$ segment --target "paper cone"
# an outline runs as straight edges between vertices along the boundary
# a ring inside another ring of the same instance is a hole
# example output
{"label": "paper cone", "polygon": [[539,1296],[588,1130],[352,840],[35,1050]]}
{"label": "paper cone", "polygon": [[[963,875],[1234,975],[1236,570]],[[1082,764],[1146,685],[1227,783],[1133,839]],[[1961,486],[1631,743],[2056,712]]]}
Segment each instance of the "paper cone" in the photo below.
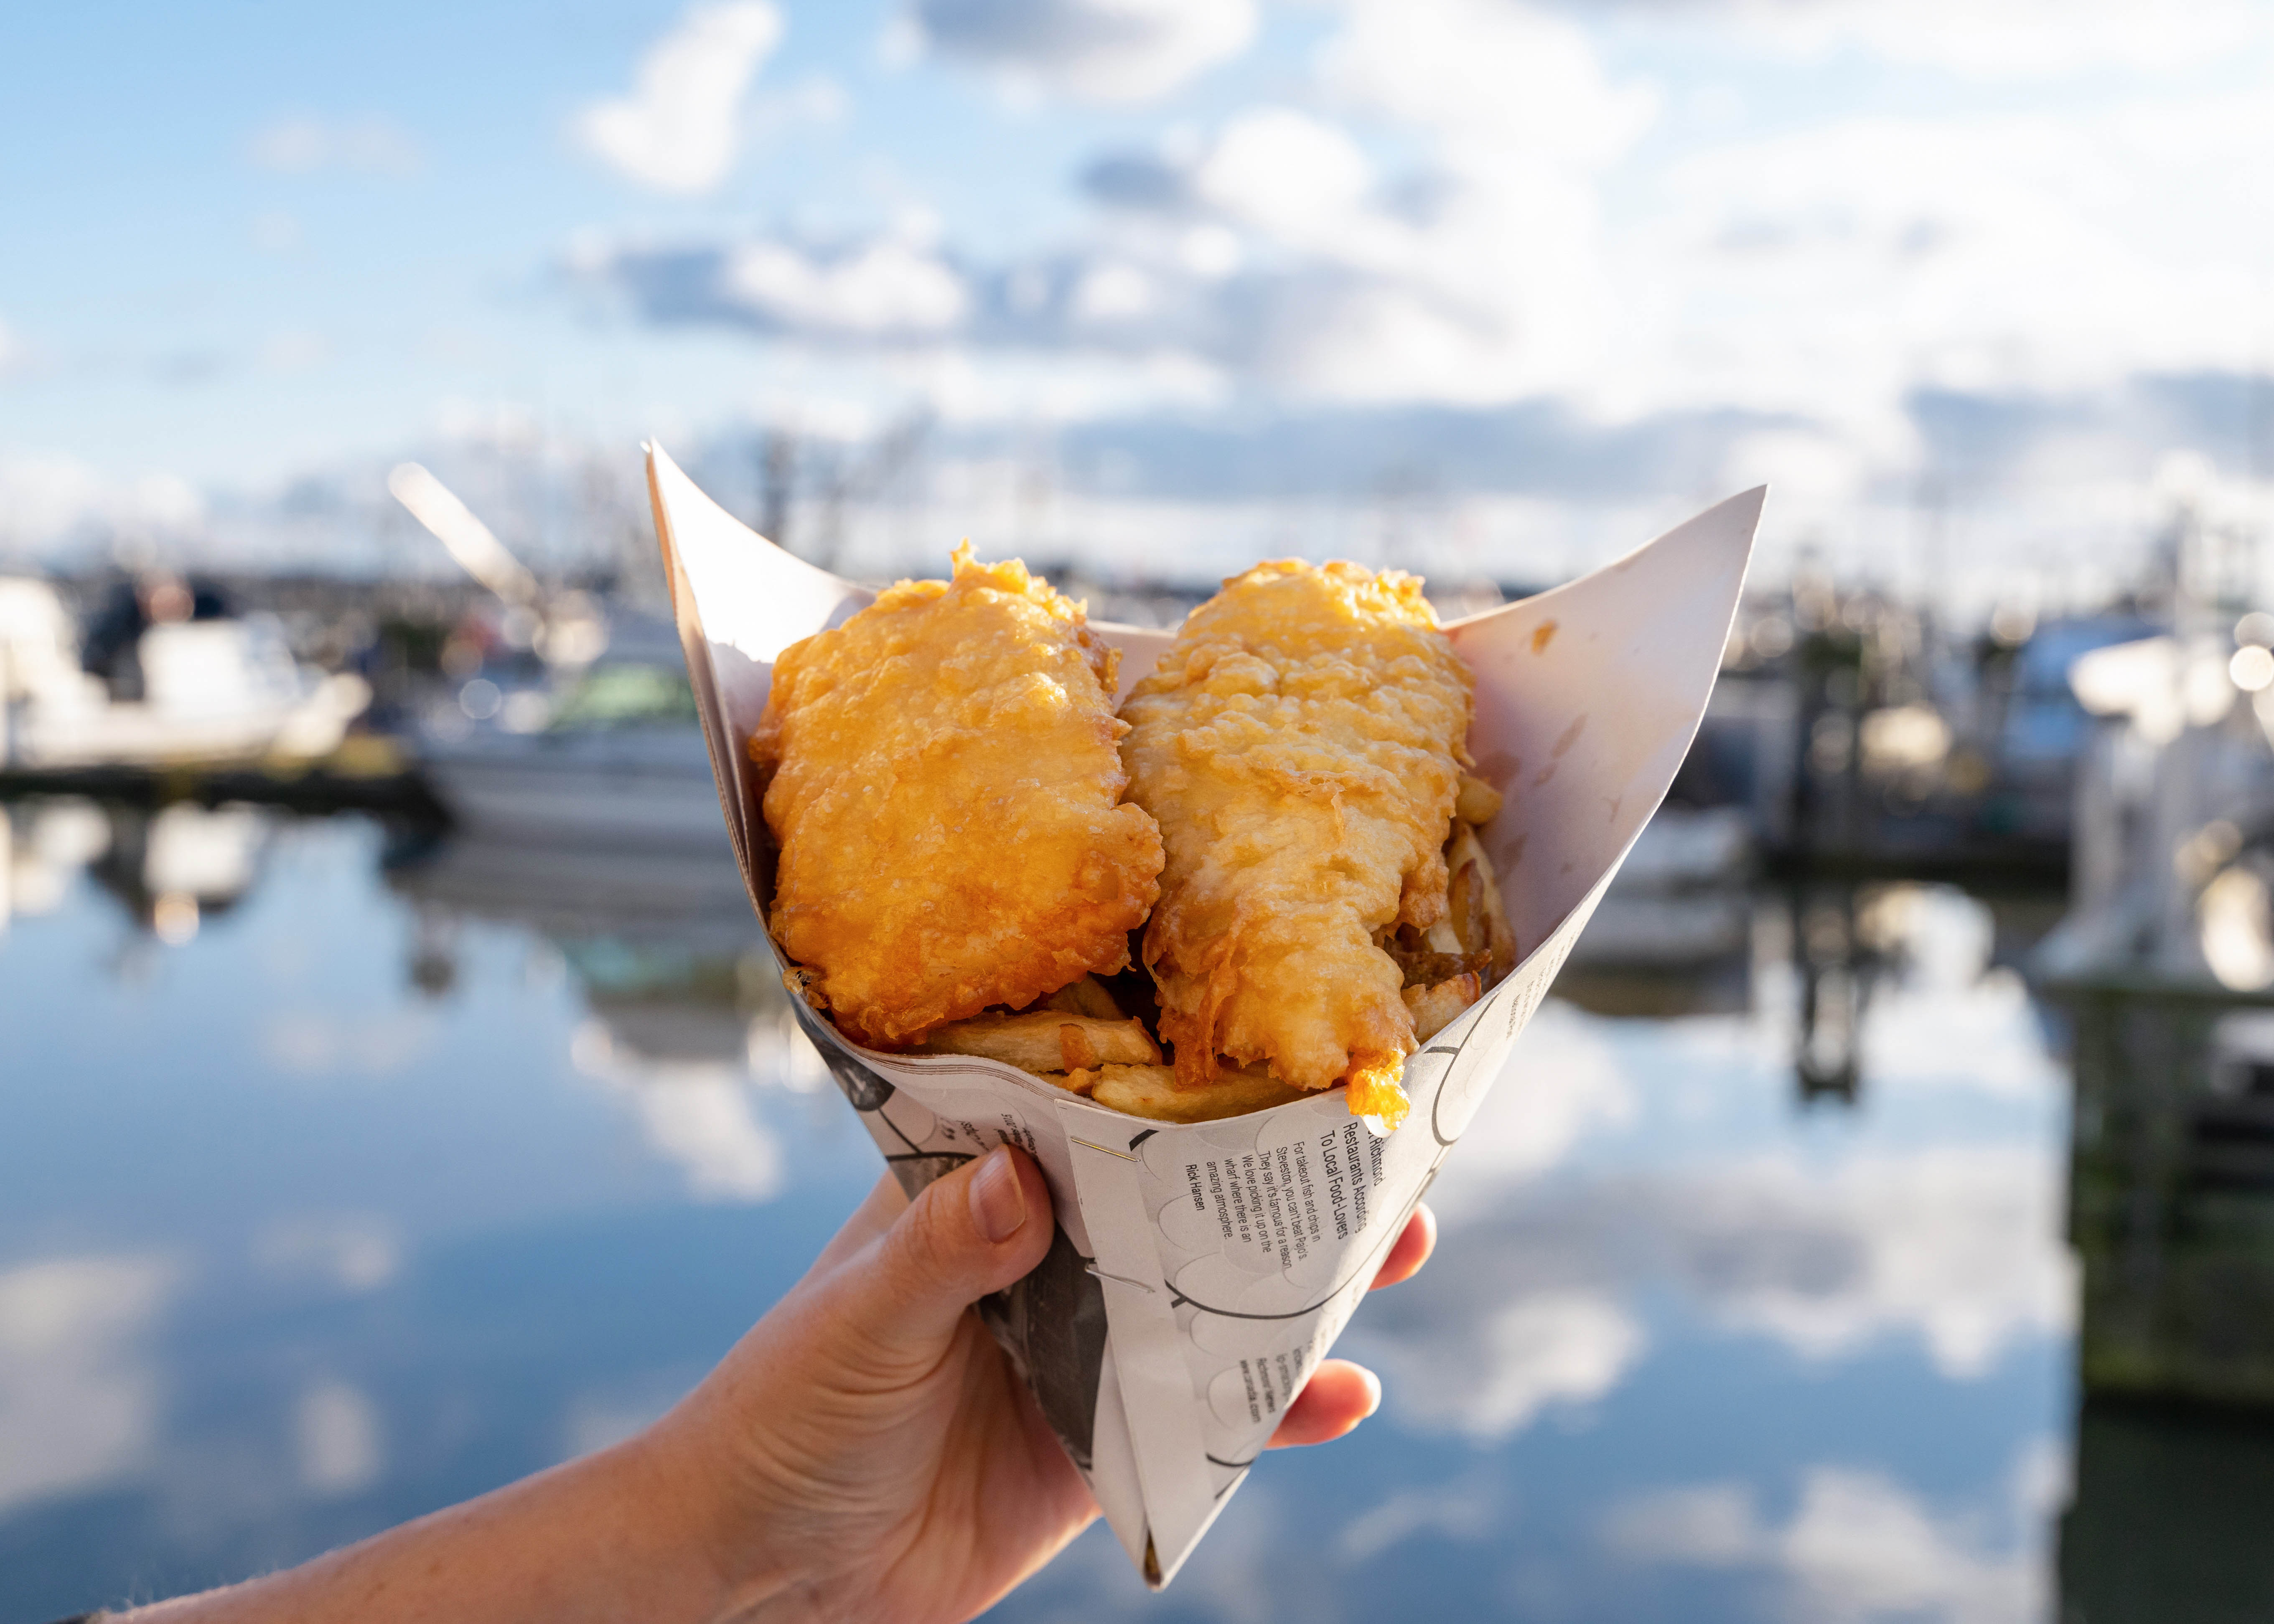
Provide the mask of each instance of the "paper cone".
{"label": "paper cone", "polygon": [[[798,1000],[797,1017],[908,1192],[1002,1142],[1029,1150],[1049,1178],[1060,1229],[1032,1274],[980,1305],[1149,1585],[1166,1584],[1243,1479],[1295,1393],[1333,1342],[1421,1194],[1493,1082],[1632,842],[1664,796],[1695,733],[1720,665],[1766,491],[1758,488],[1723,502],[1618,561],[1566,586],[1447,628],[1476,677],[1475,770],[1507,798],[1484,838],[1523,956],[1513,974],[1407,1062],[1411,1116],[1385,1139],[1349,1116],[1340,1091],[1246,1116],[1190,1126],[1152,1123],[1105,1109],[1005,1064],[973,1057],[887,1056],[853,1045]],[[737,858],[762,920],[772,894],[772,862],[745,743],[763,712],[772,665],[786,645],[855,613],[873,595],[776,549],[705,497],[659,448],[650,447],[650,489],[675,614]],[[1171,634],[1093,623],[1120,650],[1123,693],[1152,666]]]}

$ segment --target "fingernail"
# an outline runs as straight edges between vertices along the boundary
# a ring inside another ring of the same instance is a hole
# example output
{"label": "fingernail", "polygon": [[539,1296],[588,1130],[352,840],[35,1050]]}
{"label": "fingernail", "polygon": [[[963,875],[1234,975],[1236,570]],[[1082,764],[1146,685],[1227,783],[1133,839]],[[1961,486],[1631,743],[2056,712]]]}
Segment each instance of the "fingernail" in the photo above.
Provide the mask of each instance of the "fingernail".
{"label": "fingernail", "polygon": [[975,1226],[990,1244],[1000,1244],[1013,1236],[1027,1221],[1027,1199],[1007,1150],[998,1147],[982,1161],[969,1184],[969,1197]]}
{"label": "fingernail", "polygon": [[1383,1391],[1380,1379],[1371,1371],[1360,1367],[1368,1395],[1368,1404],[1364,1413],[1366,1417],[1370,1417],[1377,1412],[1382,1402]]}

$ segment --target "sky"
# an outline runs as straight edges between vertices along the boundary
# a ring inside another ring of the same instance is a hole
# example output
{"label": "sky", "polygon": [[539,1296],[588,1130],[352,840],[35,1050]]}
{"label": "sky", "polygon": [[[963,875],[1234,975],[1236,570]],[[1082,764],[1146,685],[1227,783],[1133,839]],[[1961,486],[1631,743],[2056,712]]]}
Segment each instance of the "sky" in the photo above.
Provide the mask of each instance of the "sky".
{"label": "sky", "polygon": [[[2262,177],[2274,151],[2274,5],[2228,0],[2156,9],[2117,0],[903,0],[403,4],[379,9],[220,4],[13,8],[0,35],[0,561],[132,548],[362,569],[412,556],[382,520],[384,469],[416,455],[469,483],[509,541],[543,554],[579,523],[572,473],[631,502],[641,440],[658,436],[738,509],[757,502],[753,437],[779,432],[850,493],[830,545],[848,570],[899,568],[954,538],[1193,575],[1292,547],[1506,580],[1544,580],[1611,556],[1707,500],[1768,479],[1771,560],[1805,554],[1910,591],[2090,594],[2114,584],[2177,502],[2255,531],[2274,440],[2274,227]],[[894,483],[877,447],[897,431],[923,453]]]}

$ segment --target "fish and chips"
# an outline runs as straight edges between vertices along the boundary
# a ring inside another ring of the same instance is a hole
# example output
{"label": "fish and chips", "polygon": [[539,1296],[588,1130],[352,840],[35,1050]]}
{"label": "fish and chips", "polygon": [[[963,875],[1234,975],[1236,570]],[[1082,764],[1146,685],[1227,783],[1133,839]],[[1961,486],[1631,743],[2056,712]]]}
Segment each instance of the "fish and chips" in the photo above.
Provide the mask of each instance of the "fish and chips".
{"label": "fish and chips", "polygon": [[[769,927],[790,964],[789,985],[855,1041],[886,1050],[993,1058],[1126,1114],[1179,1123],[1240,1115],[1344,1086],[1352,1112],[1393,1129],[1408,1109],[1400,1080],[1406,1058],[1515,966],[1517,947],[1477,829],[1499,813],[1501,795],[1467,770],[1472,680],[1412,576],[1343,564],[1262,563],[1198,607],[1115,715],[1115,652],[1087,627],[1082,608],[1015,563],[981,565],[959,547],[951,582],[900,582],[855,616],[784,650],[750,754],[764,786],[764,816],[780,854]],[[1141,971],[1131,973],[1133,933],[1141,930]]]}

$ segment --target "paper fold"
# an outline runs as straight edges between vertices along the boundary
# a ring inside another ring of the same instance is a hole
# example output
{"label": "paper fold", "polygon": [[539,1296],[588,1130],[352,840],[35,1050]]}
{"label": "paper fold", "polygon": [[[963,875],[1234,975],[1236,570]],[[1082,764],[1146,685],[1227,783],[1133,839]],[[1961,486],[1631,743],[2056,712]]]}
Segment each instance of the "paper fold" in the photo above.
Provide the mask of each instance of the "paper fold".
{"label": "paper fold", "polygon": [[[1130,1558],[1156,1589],[1171,1579],[1250,1469],[1292,1396],[1340,1332],[1413,1207],[1495,1079],[1636,836],[1663,798],[1702,717],[1734,615],[1765,490],[1728,500],[1621,560],[1554,591],[1449,625],[1449,634],[1476,676],[1475,770],[1507,798],[1484,838],[1523,956],[1510,976],[1408,1060],[1404,1085],[1414,1108],[1404,1128],[1382,1139],[1348,1115],[1339,1092],[1226,1121],[1190,1125],[1149,1123],[1100,1108],[1008,1066],[975,1057],[885,1056],[854,1046],[799,1001],[797,1018],[908,1192],[1005,1141],[1034,1154],[1050,1186],[1060,1229],[1041,1266],[980,1308],[1090,1486]],[[650,491],[674,608],[738,861],[761,919],[772,895],[772,861],[744,746],[763,710],[772,662],[788,643],[848,617],[873,596],[771,545],[704,496],[659,447],[649,448]],[[1092,622],[1122,652],[1123,692],[1150,669],[1171,635]]]}

